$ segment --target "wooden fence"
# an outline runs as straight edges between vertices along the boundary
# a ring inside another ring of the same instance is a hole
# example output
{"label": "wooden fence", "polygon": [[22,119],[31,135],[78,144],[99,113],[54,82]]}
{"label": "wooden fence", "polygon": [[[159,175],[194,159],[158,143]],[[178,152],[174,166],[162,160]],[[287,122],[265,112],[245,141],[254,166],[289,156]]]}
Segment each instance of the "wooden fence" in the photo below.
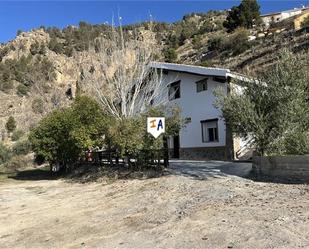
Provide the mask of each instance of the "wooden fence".
{"label": "wooden fence", "polygon": [[167,149],[161,149],[157,150],[139,150],[133,153],[127,153],[123,156],[116,150],[111,150],[89,151],[85,152],[85,160],[88,162],[99,164],[121,165],[135,166],[140,167],[152,166],[153,167],[161,166],[168,167],[169,163],[169,157]]}

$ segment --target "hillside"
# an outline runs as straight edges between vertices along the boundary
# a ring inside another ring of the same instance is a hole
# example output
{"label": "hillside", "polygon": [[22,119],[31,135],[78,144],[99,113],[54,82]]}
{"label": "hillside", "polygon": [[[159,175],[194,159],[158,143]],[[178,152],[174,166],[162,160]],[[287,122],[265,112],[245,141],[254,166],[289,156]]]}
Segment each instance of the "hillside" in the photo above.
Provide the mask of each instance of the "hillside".
{"label": "hillside", "polygon": [[[55,28],[47,28],[43,27],[29,32],[19,32],[15,39],[5,44],[0,44],[0,133],[2,138],[6,138],[5,124],[9,116],[13,116],[17,122],[17,129],[26,131],[33,126],[47,113],[54,109],[68,104],[74,95],[79,83],[82,79],[83,73],[81,67],[81,62],[94,61],[98,64],[100,59],[96,54],[97,38],[102,36],[108,39],[111,34],[111,27],[107,25],[91,25],[81,21],[78,27],[68,26],[62,30]],[[141,32],[145,38],[154,37],[159,49],[158,60],[178,63],[229,68],[240,73],[250,68],[254,73],[264,69],[275,62],[275,58],[281,48],[291,47],[296,53],[309,47],[308,33],[302,31],[296,32],[291,29],[289,23],[283,23],[262,36],[248,42],[248,36],[254,34],[256,38],[262,31],[258,29],[252,30],[241,29],[229,34],[223,27],[223,22],[226,17],[226,11],[212,11],[207,13],[197,13],[184,16],[182,20],[171,24],[155,22],[147,22],[134,25],[124,26],[125,34],[129,37],[135,31]]]}

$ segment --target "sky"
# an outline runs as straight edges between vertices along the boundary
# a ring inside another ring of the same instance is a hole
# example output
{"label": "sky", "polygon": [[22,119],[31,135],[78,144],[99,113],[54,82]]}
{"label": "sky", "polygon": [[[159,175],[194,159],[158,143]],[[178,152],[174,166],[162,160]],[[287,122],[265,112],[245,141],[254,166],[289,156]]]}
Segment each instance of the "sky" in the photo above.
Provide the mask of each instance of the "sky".
{"label": "sky", "polygon": [[[228,9],[235,5],[239,5],[240,1],[234,0],[197,0],[193,1],[187,0],[160,0],[154,1],[150,0],[128,1],[130,0],[114,1],[45,1],[6,1],[0,0],[0,43],[6,42],[15,38],[17,30],[27,31],[42,26],[55,26],[61,28],[71,25],[78,25],[79,21],[85,21],[92,24],[100,24],[106,22],[111,22],[113,16],[121,16],[123,24],[128,24],[150,19],[150,14],[155,21],[173,22],[181,19],[183,15],[194,12],[206,12],[210,10],[221,10]],[[261,13],[265,13],[289,9],[303,5],[309,6],[309,0],[260,0],[259,3],[261,7]]]}

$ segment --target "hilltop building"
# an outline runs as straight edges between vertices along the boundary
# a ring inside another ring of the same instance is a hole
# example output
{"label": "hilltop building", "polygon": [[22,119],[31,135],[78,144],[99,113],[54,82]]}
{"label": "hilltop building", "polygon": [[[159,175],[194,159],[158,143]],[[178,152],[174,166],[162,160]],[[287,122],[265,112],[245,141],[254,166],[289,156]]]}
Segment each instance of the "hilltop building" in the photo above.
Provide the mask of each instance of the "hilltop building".
{"label": "hilltop building", "polygon": [[276,23],[292,17],[296,17],[303,14],[304,13],[309,11],[309,7],[302,6],[302,8],[296,8],[289,10],[282,11],[280,12],[270,13],[262,15],[261,14],[261,18],[266,28],[268,28],[272,23]]}

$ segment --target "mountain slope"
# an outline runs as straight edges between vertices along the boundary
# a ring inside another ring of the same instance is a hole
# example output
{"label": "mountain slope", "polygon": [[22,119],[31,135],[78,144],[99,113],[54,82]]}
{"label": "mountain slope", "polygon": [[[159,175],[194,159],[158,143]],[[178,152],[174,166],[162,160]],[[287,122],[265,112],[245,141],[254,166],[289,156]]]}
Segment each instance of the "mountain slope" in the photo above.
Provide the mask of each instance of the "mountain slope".
{"label": "mountain slope", "polygon": [[[81,63],[86,64],[94,61],[99,65],[100,58],[96,55],[97,37],[109,38],[111,34],[111,27],[106,25],[91,25],[81,21],[78,27],[69,26],[62,30],[55,28],[43,28],[21,33],[13,40],[0,46],[0,134],[5,135],[5,124],[9,116],[13,116],[17,122],[17,128],[26,131],[33,126],[45,115],[52,110],[69,104],[82,77]],[[306,50],[309,46],[309,34],[303,31],[297,32],[293,31],[290,25],[283,24],[270,31],[264,36],[248,42],[248,34],[257,37],[262,33],[259,29],[245,30],[238,30],[233,33],[227,33],[222,24],[226,17],[226,11],[217,12],[213,11],[206,13],[195,13],[184,16],[182,20],[171,24],[155,22],[150,22],[127,26],[123,27],[126,37],[137,31],[143,33],[143,37],[155,36],[158,47],[162,51],[158,56],[158,60],[197,65],[223,67],[239,72],[245,72],[248,68],[254,73],[265,69],[273,64],[277,55],[282,48],[290,48],[297,52]],[[89,51],[89,46],[95,49]]]}

